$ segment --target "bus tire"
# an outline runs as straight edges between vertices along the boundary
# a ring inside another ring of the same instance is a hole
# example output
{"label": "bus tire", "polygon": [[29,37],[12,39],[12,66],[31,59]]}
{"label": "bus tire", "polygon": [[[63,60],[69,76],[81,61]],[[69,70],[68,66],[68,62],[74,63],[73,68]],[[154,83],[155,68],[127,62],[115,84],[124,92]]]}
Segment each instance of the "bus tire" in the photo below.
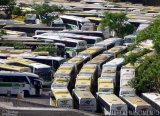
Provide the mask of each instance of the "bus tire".
{"label": "bus tire", "polygon": [[24,91],[24,97],[28,97],[29,95],[29,91],[25,90]]}

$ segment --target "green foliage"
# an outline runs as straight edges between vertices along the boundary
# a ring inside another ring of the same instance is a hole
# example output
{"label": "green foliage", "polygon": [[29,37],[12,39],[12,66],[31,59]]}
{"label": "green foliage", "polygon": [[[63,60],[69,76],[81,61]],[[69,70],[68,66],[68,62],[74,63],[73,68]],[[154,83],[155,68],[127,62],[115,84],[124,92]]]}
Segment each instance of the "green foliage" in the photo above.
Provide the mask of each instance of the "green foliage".
{"label": "green foliage", "polygon": [[14,3],[14,0],[1,0],[0,3],[0,5],[9,5]]}
{"label": "green foliage", "polygon": [[13,7],[12,12],[13,15],[16,15],[21,16],[22,15],[22,11],[20,7]]}
{"label": "green foliage", "polygon": [[54,47],[52,47],[54,46],[50,44],[48,45],[40,45],[33,51],[37,52],[44,51],[49,52],[50,55],[55,55],[57,53],[57,49]]}
{"label": "green foliage", "polygon": [[136,78],[132,79],[130,83],[131,86],[135,88],[138,92],[151,92],[156,90],[156,91],[160,93],[160,69],[159,71],[160,67],[160,56],[157,54],[154,55],[149,57],[146,57],[141,64],[136,70]]}
{"label": "green foliage", "polygon": [[136,62],[134,61],[138,61],[136,60],[150,51],[151,50],[146,49],[142,49],[144,50],[138,52],[129,54],[128,56],[124,56],[125,60],[124,64],[128,64],[129,63],[134,64]]}
{"label": "green foliage", "polygon": [[[135,88],[138,92],[149,92],[156,91],[160,93],[160,58],[160,23],[160,16],[158,16],[148,27],[138,33],[136,40],[136,44],[132,45],[130,48],[130,49],[134,49],[139,43],[148,39],[152,39],[153,41],[154,48],[155,50],[155,54],[151,56],[147,57],[139,62],[140,64],[140,65],[136,70],[136,76],[135,78],[131,80],[130,85]],[[135,55],[133,55],[126,58],[126,62],[133,61],[136,59],[135,56]],[[138,54],[138,56],[136,55],[138,57],[140,56]]]}
{"label": "green foliage", "polygon": [[124,37],[126,35],[133,33],[134,29],[134,26],[128,23],[126,23],[128,19],[127,18],[125,14],[123,13],[116,13],[104,12],[105,17],[101,22],[101,28],[103,31],[105,27],[108,26],[109,26],[109,27],[111,31],[115,31],[118,37]]}
{"label": "green foliage", "polygon": [[55,16],[48,15],[54,12],[56,12],[63,13],[66,9],[61,6],[54,5],[50,6],[50,5],[43,3],[45,4],[39,5],[37,4],[33,6],[33,10],[34,9],[36,14],[40,16],[41,16],[42,20],[42,22],[49,25],[51,22],[52,21],[57,17]]}
{"label": "green foliage", "polygon": [[15,48],[16,49],[26,49],[27,47],[27,46],[20,42],[4,42],[3,41],[2,46],[10,46]]}
{"label": "green foliage", "polygon": [[160,16],[158,16],[156,20],[152,21],[154,22],[150,24],[149,27],[146,28],[138,33],[136,40],[137,43],[139,43],[143,41],[148,39],[152,39],[153,41],[154,47],[157,53],[160,53],[160,45],[159,47],[160,43],[160,32],[159,34],[160,30]]}

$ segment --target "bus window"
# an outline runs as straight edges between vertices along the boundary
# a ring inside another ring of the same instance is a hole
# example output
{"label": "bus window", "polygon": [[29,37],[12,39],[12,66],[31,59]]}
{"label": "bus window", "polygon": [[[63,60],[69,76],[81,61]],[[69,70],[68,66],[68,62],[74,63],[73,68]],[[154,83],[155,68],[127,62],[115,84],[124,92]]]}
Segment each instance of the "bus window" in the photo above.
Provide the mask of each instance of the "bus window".
{"label": "bus window", "polygon": [[26,77],[24,76],[12,76],[12,82],[17,82],[29,84],[29,83]]}
{"label": "bus window", "polygon": [[11,76],[0,76],[0,80],[3,80],[1,81],[0,82],[12,82]]}
{"label": "bus window", "polygon": [[77,43],[67,42],[65,42],[65,45],[68,47],[77,47]]}

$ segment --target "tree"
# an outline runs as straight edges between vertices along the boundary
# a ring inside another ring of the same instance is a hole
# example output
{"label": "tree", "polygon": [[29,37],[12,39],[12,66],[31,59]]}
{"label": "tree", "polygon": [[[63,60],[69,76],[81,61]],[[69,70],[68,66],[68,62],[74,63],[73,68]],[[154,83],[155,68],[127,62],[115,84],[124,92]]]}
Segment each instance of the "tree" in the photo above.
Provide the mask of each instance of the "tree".
{"label": "tree", "polygon": [[124,37],[126,35],[133,33],[134,29],[134,26],[129,23],[127,23],[127,19],[128,20],[125,14],[123,13],[116,13],[104,12],[105,17],[101,22],[101,28],[103,31],[105,27],[108,26],[109,26],[109,27],[111,31],[115,31],[116,35],[119,37]]}
{"label": "tree", "polygon": [[44,23],[48,25],[50,25],[51,21],[52,21],[56,18],[58,18],[54,15],[54,11],[55,12],[63,13],[65,10],[65,8],[61,6],[53,5],[51,6],[45,3],[41,5],[37,5],[37,4],[33,6],[33,10],[34,9],[36,14],[41,17],[42,21],[42,23]]}
{"label": "tree", "polygon": [[1,0],[0,3],[0,5],[9,5],[14,3],[14,0]]}
{"label": "tree", "polygon": [[16,15],[21,16],[22,15],[22,11],[20,7],[13,7],[12,12],[13,15]]}
{"label": "tree", "polygon": [[0,5],[4,5],[8,6],[5,10],[5,12],[9,19],[11,16],[13,7],[15,3],[15,0],[1,0]]}
{"label": "tree", "polygon": [[145,58],[141,64],[136,70],[136,78],[132,79],[130,83],[131,86],[135,88],[138,92],[138,93],[145,92],[151,92],[156,90],[156,91],[160,93],[160,69],[159,71],[160,65],[160,59],[159,61],[160,56],[155,54],[155,55],[148,57]]}
{"label": "tree", "polygon": [[52,47],[54,46],[50,44],[48,45],[40,45],[33,51],[37,52],[44,51],[49,52],[50,55],[55,55],[57,53],[57,49],[54,47]]}
{"label": "tree", "polygon": [[[136,45],[135,43],[132,47],[133,50],[140,42],[147,40],[147,39],[151,39],[153,40],[154,50],[155,48],[155,53],[153,55],[146,57],[140,63],[139,61],[140,65],[137,69],[136,67],[136,76],[135,78],[131,80],[130,85],[136,89],[139,93],[144,92],[148,92],[155,91],[160,93],[160,58],[160,33],[159,35],[160,29],[160,16],[158,16],[148,27],[143,30],[139,32],[136,38]],[[134,59],[136,58],[129,58],[128,57],[128,61],[132,61],[130,59],[136,60]]]}

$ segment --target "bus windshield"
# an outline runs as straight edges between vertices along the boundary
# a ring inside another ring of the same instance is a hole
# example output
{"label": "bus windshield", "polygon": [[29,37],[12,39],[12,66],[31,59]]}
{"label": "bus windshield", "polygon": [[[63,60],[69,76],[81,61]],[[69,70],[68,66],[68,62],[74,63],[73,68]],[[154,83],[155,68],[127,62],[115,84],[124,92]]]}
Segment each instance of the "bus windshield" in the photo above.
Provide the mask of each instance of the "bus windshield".
{"label": "bus windshield", "polygon": [[35,68],[35,73],[37,74],[42,78],[43,78],[44,81],[51,81],[52,73],[52,72],[51,68]]}

